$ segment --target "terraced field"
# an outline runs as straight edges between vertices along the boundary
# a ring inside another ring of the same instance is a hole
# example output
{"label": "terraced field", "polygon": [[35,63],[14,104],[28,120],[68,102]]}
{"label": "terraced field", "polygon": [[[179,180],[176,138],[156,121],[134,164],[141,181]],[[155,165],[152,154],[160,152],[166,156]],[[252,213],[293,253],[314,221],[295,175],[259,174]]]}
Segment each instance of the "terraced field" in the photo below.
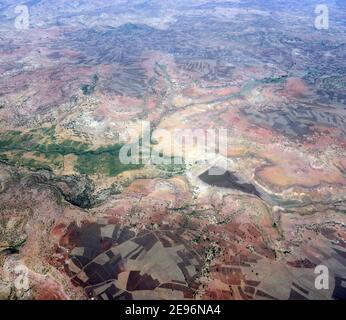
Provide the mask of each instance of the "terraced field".
{"label": "terraced field", "polygon": [[[316,1],[252,0],[226,1],[194,0],[140,0],[58,1],[40,0],[27,2],[29,25],[18,24],[18,3],[13,0],[3,0],[0,4],[0,299],[216,299],[239,300],[264,299],[345,299],[346,263],[346,24],[345,0],[325,1],[330,13],[329,29],[316,28]],[[328,289],[320,290],[315,285],[315,268],[322,265],[329,269]],[[18,269],[25,270],[27,287],[18,287]],[[136,161],[122,161],[123,150],[127,157],[137,155]]]}

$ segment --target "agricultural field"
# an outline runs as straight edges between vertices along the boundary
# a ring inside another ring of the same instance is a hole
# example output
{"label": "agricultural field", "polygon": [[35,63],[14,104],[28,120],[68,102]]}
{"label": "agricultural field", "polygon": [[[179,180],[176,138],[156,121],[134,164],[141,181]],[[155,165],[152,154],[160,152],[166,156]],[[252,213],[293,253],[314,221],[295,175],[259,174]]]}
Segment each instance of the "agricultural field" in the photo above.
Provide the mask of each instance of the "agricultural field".
{"label": "agricultural field", "polygon": [[[302,299],[315,300],[346,299],[346,4],[344,0],[324,1],[328,9],[328,25],[319,26],[317,1],[251,0],[138,0],[60,1],[36,0],[23,3],[13,0],[2,0],[0,4],[0,299],[39,300],[111,300],[166,299],[227,300]],[[315,285],[319,266],[328,268],[327,285],[322,289]],[[18,287],[18,269],[26,280]]]}

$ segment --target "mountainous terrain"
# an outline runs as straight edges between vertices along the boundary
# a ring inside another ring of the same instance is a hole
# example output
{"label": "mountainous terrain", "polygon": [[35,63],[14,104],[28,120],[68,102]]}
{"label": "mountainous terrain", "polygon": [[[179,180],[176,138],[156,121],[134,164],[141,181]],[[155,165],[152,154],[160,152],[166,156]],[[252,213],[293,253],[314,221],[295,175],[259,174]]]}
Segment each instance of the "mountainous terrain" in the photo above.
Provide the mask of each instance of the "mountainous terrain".
{"label": "mountainous terrain", "polygon": [[[316,27],[318,1],[190,0],[130,0],[60,1],[36,0],[19,3],[13,0],[1,0],[0,5],[0,299],[242,299],[346,299],[346,4],[344,0],[324,1],[329,9],[329,27],[323,30]],[[202,161],[203,138],[206,132],[219,132],[226,129],[227,140],[219,136],[216,161]],[[184,148],[184,140],[173,137],[174,145],[161,139],[161,133],[187,132],[197,139],[189,148]],[[140,144],[139,162],[125,164],[121,157],[123,146]],[[317,288],[315,268],[321,265],[328,267],[329,287],[321,290]],[[163,162],[143,161],[153,154],[158,154]],[[143,122],[150,125],[143,133]],[[144,139],[150,143],[144,151]],[[219,173],[209,174],[212,167]]]}

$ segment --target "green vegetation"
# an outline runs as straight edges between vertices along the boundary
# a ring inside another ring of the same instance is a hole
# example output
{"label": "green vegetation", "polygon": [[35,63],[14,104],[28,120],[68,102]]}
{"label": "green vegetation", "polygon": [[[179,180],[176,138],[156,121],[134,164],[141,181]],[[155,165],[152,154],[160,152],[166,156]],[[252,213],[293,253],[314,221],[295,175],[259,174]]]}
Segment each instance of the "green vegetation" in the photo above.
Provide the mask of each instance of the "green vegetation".
{"label": "green vegetation", "polygon": [[163,160],[169,162],[169,164],[157,164],[156,166],[159,170],[171,175],[174,174],[183,174],[186,170],[186,166],[182,158],[174,157],[166,157],[162,156]]}
{"label": "green vegetation", "polygon": [[87,151],[78,157],[78,160],[76,165],[76,169],[82,174],[93,175],[91,174],[101,173],[110,176],[115,176],[125,171],[134,170],[143,167],[143,165],[137,164],[122,164],[119,159],[119,153],[122,146],[123,145],[118,144],[109,146],[106,147],[102,147],[94,151]]}
{"label": "green vegetation", "polygon": [[[101,174],[109,176],[115,176],[125,171],[134,170],[142,168],[145,161],[140,161],[140,164],[122,164],[119,159],[119,154],[122,144],[118,144],[103,146],[96,149],[91,149],[91,145],[77,141],[67,140],[60,142],[57,141],[55,127],[42,128],[31,130],[27,133],[23,133],[19,131],[11,131],[0,133],[0,160],[13,165],[25,167],[35,171],[42,169],[48,170],[63,169],[64,163],[64,156],[73,155],[77,157],[74,169],[81,174],[90,175]],[[168,157],[160,155],[166,164],[161,164],[155,165],[157,169],[170,176],[184,173],[186,169],[185,163],[182,158]],[[147,159],[151,155],[142,153],[139,160]]]}
{"label": "green vegetation", "polygon": [[261,82],[266,84],[275,83],[281,83],[285,81],[289,77],[286,75],[279,77],[272,77],[264,78]]}
{"label": "green vegetation", "polygon": [[[91,175],[99,173],[111,176],[115,176],[124,171],[137,169],[142,167],[142,165],[125,165],[119,162],[119,152],[122,146],[121,144],[112,145],[101,147],[95,150],[90,149],[90,145],[76,141],[66,140],[60,143],[56,143],[55,131],[55,127],[46,128],[31,130],[30,133],[25,134],[18,131],[10,131],[0,134],[0,160],[15,165],[26,167],[32,170],[37,170],[42,169],[51,170],[54,168],[62,168],[64,161],[63,156],[72,154],[78,157],[74,168],[81,174]],[[31,152],[34,159],[24,156],[27,152]]]}

